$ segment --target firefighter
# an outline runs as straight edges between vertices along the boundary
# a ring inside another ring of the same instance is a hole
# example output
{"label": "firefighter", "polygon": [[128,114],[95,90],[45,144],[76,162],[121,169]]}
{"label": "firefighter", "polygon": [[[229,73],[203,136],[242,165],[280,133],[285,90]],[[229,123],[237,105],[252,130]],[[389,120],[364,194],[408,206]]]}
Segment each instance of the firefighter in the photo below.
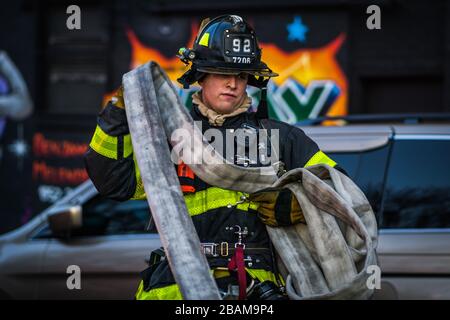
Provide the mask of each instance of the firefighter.
{"label": "firefighter", "polygon": [[[245,129],[256,132],[261,129],[279,129],[279,157],[286,170],[310,166],[321,163],[336,167],[336,163],[325,154],[318,147],[301,129],[282,122],[267,119],[267,107],[265,103],[265,86],[271,77],[277,76],[261,59],[261,53],[254,30],[244,19],[235,15],[223,15],[211,20],[207,19],[203,21],[192,49],[180,48],[179,56],[182,61],[189,64],[191,68],[177,80],[186,88],[198,81],[201,90],[194,94],[191,115],[195,121],[201,121],[203,132],[211,128],[219,129],[225,137],[227,130]],[[230,299],[286,299],[283,289],[284,280],[278,271],[274,252],[265,225],[282,226],[304,222],[296,200],[288,190],[263,194],[250,198],[244,193],[222,189],[208,184],[197,177],[187,164],[182,163],[175,166],[188,210],[200,239],[203,252],[206,256],[223,298]],[[126,117],[122,89],[120,88],[112,99],[99,114],[96,129],[85,158],[88,174],[101,195],[121,201],[146,198],[140,173],[134,154]],[[152,253],[149,267],[141,273],[142,278],[135,299],[182,299],[181,294],[164,256],[164,252],[160,249]],[[248,84],[262,89],[261,101],[257,112],[250,112],[251,98],[245,93]],[[247,167],[264,165],[258,160],[254,163],[244,154],[234,154],[235,164]]]}

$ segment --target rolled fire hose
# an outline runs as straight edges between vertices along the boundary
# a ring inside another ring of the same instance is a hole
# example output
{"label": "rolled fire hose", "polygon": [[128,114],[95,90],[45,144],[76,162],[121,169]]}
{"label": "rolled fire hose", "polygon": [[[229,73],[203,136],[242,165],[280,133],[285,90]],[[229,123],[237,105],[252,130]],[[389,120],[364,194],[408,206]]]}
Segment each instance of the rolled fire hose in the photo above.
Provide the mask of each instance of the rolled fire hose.
{"label": "rolled fire hose", "polygon": [[[373,287],[367,285],[369,274],[366,268],[376,264],[377,227],[374,214],[364,194],[350,179],[338,171],[326,165],[294,169],[278,177],[277,163],[267,167],[245,168],[227,162],[206,140],[181,102],[171,81],[157,63],[149,62],[123,75],[123,84],[127,118],[134,150],[150,208],[173,275],[180,288],[183,298],[188,300],[209,299],[221,299],[205,256],[201,251],[200,242],[192,221],[188,213],[176,172],[169,144],[183,150],[178,159],[186,163],[199,178],[211,185],[226,189],[249,193],[254,193],[269,187],[276,188],[289,188],[299,201],[306,223],[287,227],[266,228],[280,258],[280,265],[285,272],[287,291],[291,299],[367,299],[373,294]],[[190,139],[174,139],[177,130]]]}

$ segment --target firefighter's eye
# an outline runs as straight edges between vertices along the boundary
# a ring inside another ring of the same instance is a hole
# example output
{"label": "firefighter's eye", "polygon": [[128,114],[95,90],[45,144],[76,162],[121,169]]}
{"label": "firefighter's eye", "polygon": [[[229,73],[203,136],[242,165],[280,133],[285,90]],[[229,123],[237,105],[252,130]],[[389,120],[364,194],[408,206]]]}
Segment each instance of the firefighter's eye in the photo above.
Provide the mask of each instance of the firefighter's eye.
{"label": "firefighter's eye", "polygon": [[248,74],[246,73],[240,73],[238,76],[239,78],[243,80],[247,80],[248,78]]}

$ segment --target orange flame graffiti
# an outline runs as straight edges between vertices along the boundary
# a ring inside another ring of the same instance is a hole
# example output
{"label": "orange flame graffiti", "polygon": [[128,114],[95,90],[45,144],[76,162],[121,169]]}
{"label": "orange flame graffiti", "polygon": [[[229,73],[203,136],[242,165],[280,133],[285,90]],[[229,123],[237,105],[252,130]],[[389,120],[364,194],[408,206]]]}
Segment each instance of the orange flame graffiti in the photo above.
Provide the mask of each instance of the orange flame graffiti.
{"label": "orange flame graffiti", "polygon": [[336,55],[345,40],[345,34],[341,34],[330,43],[321,48],[315,49],[300,49],[288,54],[273,44],[262,43],[261,45],[263,52],[263,59],[274,71],[280,74],[272,80],[278,85],[282,85],[288,78],[294,79],[304,86],[307,86],[310,81],[315,80],[331,80],[335,82],[342,92],[327,114],[330,116],[345,115],[347,112],[347,80],[336,59]]}
{"label": "orange flame graffiti", "polygon": [[[131,46],[131,53],[130,70],[131,70],[151,60],[157,62],[165,71],[171,80],[175,80],[180,77],[183,73],[187,71],[189,67],[185,65],[175,56],[171,58],[168,58],[163,55],[157,50],[153,48],[145,46],[137,37],[134,31],[130,27],[126,31],[127,37]],[[193,22],[191,25],[191,37],[186,46],[184,47],[192,48],[199,28],[198,24]],[[115,92],[114,91],[104,95],[103,102],[104,105],[111,99]]]}

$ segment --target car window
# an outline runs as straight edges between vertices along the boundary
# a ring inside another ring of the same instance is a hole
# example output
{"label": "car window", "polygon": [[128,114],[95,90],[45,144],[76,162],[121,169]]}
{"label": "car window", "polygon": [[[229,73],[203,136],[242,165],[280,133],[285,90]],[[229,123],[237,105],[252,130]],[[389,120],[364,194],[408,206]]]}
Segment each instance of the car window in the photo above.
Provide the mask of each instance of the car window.
{"label": "car window", "polygon": [[[82,227],[71,232],[71,237],[90,236],[115,235],[128,234],[151,233],[157,233],[156,227],[150,220],[150,213],[148,204],[146,200],[130,200],[123,202],[116,201],[96,196],[83,205]],[[51,229],[47,226],[32,238],[47,238],[52,237]]]}
{"label": "car window", "polygon": [[385,200],[382,224],[383,228],[450,228],[450,140],[396,140],[393,147],[385,193]]}
{"label": "car window", "polygon": [[146,230],[150,217],[149,207],[147,201],[143,200],[132,200],[121,202],[96,196],[83,206],[83,217],[82,228],[73,232],[72,236],[114,235],[123,234],[129,234],[155,232],[157,230]]}
{"label": "car window", "polygon": [[386,167],[388,152],[388,145],[370,151],[360,152],[329,153],[330,157],[338,163],[348,174],[351,179],[357,184],[367,197],[377,217],[380,209],[384,172]]}

